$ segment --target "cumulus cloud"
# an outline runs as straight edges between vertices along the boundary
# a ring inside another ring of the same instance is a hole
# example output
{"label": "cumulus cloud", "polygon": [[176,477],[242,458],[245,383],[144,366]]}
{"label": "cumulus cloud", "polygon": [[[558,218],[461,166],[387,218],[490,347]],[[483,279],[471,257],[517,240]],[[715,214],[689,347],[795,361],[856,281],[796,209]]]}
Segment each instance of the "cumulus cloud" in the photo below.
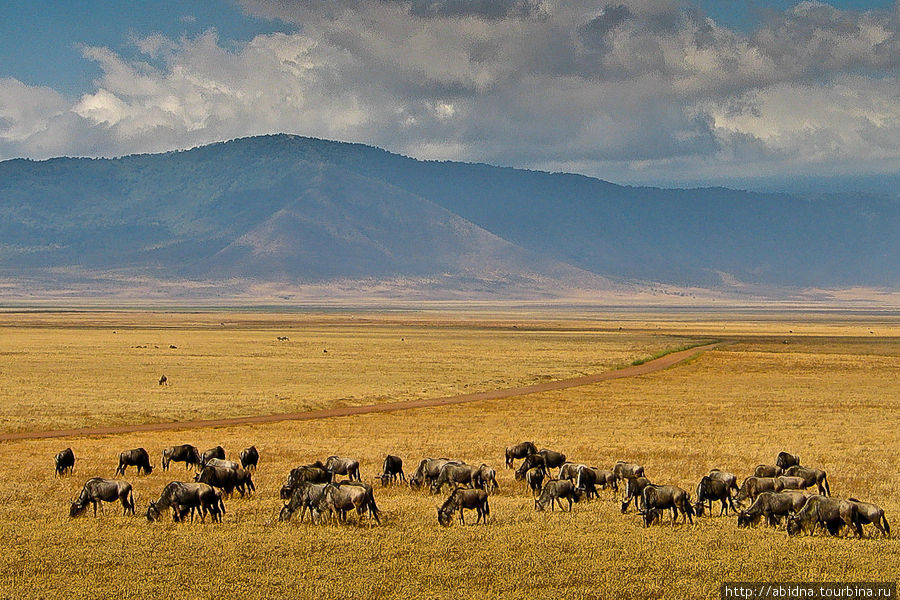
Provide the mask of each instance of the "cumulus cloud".
{"label": "cumulus cloud", "polygon": [[843,11],[819,2],[801,2],[783,13],[774,13],[753,33],[735,32],[676,0],[627,0],[575,3],[551,0],[243,0],[252,15],[296,24],[297,33],[261,35],[238,47],[210,31],[193,38],[170,39],[157,35],[134,41],[146,61],[127,61],[107,48],[85,47],[84,58],[97,62],[104,73],[91,92],[72,102],[47,89],[30,87],[14,80],[0,80],[0,157],[66,154],[107,155],[181,148],[244,135],[284,132],[370,143],[423,158],[477,160],[528,167],[573,169],[617,181],[670,179],[684,173],[754,175],[806,169],[811,173],[873,165],[895,172],[900,164],[900,104],[897,100],[900,6],[890,11]]}

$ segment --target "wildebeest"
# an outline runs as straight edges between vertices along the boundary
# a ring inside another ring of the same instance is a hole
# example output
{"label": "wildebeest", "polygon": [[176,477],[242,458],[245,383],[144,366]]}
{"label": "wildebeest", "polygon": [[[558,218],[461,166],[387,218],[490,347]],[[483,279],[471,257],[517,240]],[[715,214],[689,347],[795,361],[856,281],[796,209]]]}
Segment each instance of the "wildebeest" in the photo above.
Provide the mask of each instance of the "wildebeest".
{"label": "wildebeest", "polygon": [[545,473],[542,467],[534,467],[525,474],[525,479],[531,490],[534,496],[538,495],[542,490]]}
{"label": "wildebeest", "polygon": [[634,499],[636,507],[640,509],[640,505],[642,502],[642,494],[645,487],[650,484],[650,480],[644,476],[636,477],[630,476],[625,478],[625,496],[621,505],[621,513],[626,513],[631,500]]}
{"label": "wildebeest", "polygon": [[465,509],[474,509],[477,513],[476,525],[479,522],[486,524],[490,511],[488,500],[488,495],[483,489],[466,489],[460,488],[453,491],[450,495],[437,510],[439,524],[443,526],[449,526],[454,512],[459,511],[460,524],[465,525],[463,511]]}
{"label": "wildebeest", "polygon": [[884,515],[883,509],[872,503],[864,502],[852,497],[847,500],[855,504],[857,508],[861,524],[873,524],[886,537],[890,537],[890,527]]}
{"label": "wildebeest", "polygon": [[162,468],[167,471],[171,462],[185,462],[185,468],[196,468],[200,466],[201,460],[201,456],[198,449],[194,446],[187,444],[167,448],[162,451]]}
{"label": "wildebeest", "polygon": [[641,477],[645,476],[645,471],[643,466],[635,463],[629,463],[621,460],[616,462],[612,469],[614,474],[616,475],[619,480],[629,477]]}
{"label": "wildebeest", "polygon": [[329,471],[334,475],[346,475],[350,481],[361,481],[359,470],[359,461],[354,459],[335,456],[329,456],[325,462],[325,469]]}
{"label": "wildebeest", "polygon": [[355,509],[361,522],[363,512],[369,514],[369,526],[373,517],[376,523],[380,524],[379,511],[374,499],[373,489],[370,485],[358,482],[327,483],[321,496],[314,505],[315,514],[329,513],[332,519],[336,518],[340,521],[345,521],[347,512]]}
{"label": "wildebeest", "polygon": [[767,492],[761,492],[748,509],[740,511],[737,518],[737,524],[739,528],[746,528],[764,516],[768,525],[775,527],[781,517],[788,517],[794,511],[794,497],[790,494]]}
{"label": "wildebeest", "polygon": [[582,491],[588,499],[594,498],[598,496],[596,488],[597,479],[595,470],[585,465],[580,465],[577,471],[575,480],[576,488]]}
{"label": "wildebeest", "polygon": [[500,487],[496,479],[496,471],[483,462],[479,468],[479,481],[481,486],[489,493]]}
{"label": "wildebeest", "polygon": [[459,464],[463,464],[461,461],[444,458],[425,458],[419,464],[415,472],[409,479],[410,487],[416,489],[421,487],[426,484],[431,484],[439,475],[442,468],[448,463]]}
{"label": "wildebeest", "polygon": [[324,492],[325,487],[330,484],[322,483],[315,484],[304,481],[294,487],[289,502],[284,505],[279,516],[280,521],[289,520],[294,512],[300,508],[300,519],[302,523],[304,514],[306,510],[310,511],[311,518],[315,518],[314,508]]}
{"label": "wildebeest", "polygon": [[745,479],[733,501],[739,506],[743,504],[748,499],[752,501],[762,492],[779,492],[784,489],[784,485],[779,479],[771,477],[758,477],[752,476]]}
{"label": "wildebeest", "polygon": [[201,468],[205,467],[210,459],[215,459],[226,460],[225,451],[223,447],[219,445],[213,448],[207,450],[202,453],[200,466]]}
{"label": "wildebeest", "polygon": [[708,476],[713,479],[722,481],[731,489],[738,492],[737,477],[733,473],[714,468],[710,470]]}
{"label": "wildebeest", "polygon": [[505,459],[506,468],[510,469],[514,467],[514,459],[521,459],[526,458],[529,454],[533,454],[537,453],[537,448],[533,442],[523,442],[506,448]]}
{"label": "wildebeest", "polygon": [[773,465],[760,464],[755,467],[753,476],[763,478],[773,478],[783,474],[783,469],[777,466]]}
{"label": "wildebeest", "polygon": [[826,496],[830,496],[830,488],[827,480],[827,476],[824,470],[799,466],[798,464],[785,469],[785,475],[790,476],[802,477],[805,483],[804,487],[809,487],[815,484],[818,488],[820,494]]}
{"label": "wildebeest", "polygon": [[383,464],[383,472],[379,477],[384,487],[395,482],[398,478],[402,481],[407,481],[402,467],[404,463],[400,457],[392,455],[387,455]]}
{"label": "wildebeest", "polygon": [[293,488],[293,491],[289,501],[282,509],[279,516],[280,521],[289,520],[294,512],[300,509],[300,521],[302,522],[305,512],[309,509],[311,516],[314,508],[321,498],[327,483],[312,483],[304,481]]}
{"label": "wildebeest", "polygon": [[443,467],[431,486],[431,493],[439,493],[444,485],[463,485],[468,487],[481,488],[483,489],[484,485],[481,478],[481,471],[480,467],[465,464],[447,463]]}
{"label": "wildebeest", "polygon": [[67,448],[59,452],[55,457],[55,470],[56,476],[64,476],[68,470],[69,475],[74,472],[75,456],[71,448]]}
{"label": "wildebeest", "polygon": [[562,500],[564,498],[568,501],[569,511],[572,510],[573,502],[579,502],[583,493],[569,480],[565,480],[551,479],[544,485],[540,495],[535,501],[535,509],[539,511],[543,511],[549,503],[551,510],[555,510],[554,501],[558,504],[561,510],[565,510]]}
{"label": "wildebeest", "polygon": [[239,455],[241,466],[246,469],[251,469],[255,470],[257,467],[259,459],[259,452],[255,446],[250,446],[250,447],[242,450]]}
{"label": "wildebeest", "polygon": [[515,473],[516,480],[522,480],[526,472],[530,469],[536,466],[542,466],[548,475],[550,474],[550,469],[559,467],[566,462],[566,455],[552,450],[543,449],[535,453],[529,454],[524,460]]}
{"label": "wildebeest", "polygon": [[694,508],[698,517],[702,516],[705,508],[705,502],[709,501],[709,510],[712,511],[712,502],[716,500],[721,501],[720,516],[727,513],[730,505],[731,510],[735,512],[735,507],[732,500],[731,490],[728,484],[723,480],[714,478],[708,475],[703,477],[697,487],[697,499]]}
{"label": "wildebeest", "polygon": [[164,373],[159,379],[159,385],[168,385],[168,379]]}
{"label": "wildebeest", "polygon": [[787,533],[792,536],[804,532],[811,534],[815,531],[816,526],[820,524],[832,535],[837,535],[842,527],[846,525],[852,528],[858,537],[862,537],[862,526],[858,506],[853,502],[818,495],[810,497],[804,507],[794,516],[789,518],[787,525]]}
{"label": "wildebeest", "polygon": [[115,475],[124,475],[128,466],[136,466],[139,475],[142,471],[146,474],[152,473],[153,468],[150,462],[149,453],[143,448],[136,448],[138,449],[127,450],[120,453],[119,458],[119,463]]}
{"label": "wildebeest", "polygon": [[236,469],[213,466],[208,465],[195,477],[195,481],[209,485],[220,489],[231,498],[233,494],[234,489],[237,489],[242,497],[256,490],[250,472],[240,467]]}
{"label": "wildebeest", "polygon": [[660,518],[661,510],[672,509],[673,524],[677,521],[678,513],[681,512],[684,516],[684,520],[692,523],[693,508],[690,502],[690,496],[685,490],[677,486],[669,485],[658,485],[650,484],[644,487],[642,494],[642,501],[643,505],[642,514],[645,527],[649,527],[654,521]]}
{"label": "wildebeest", "polygon": [[291,470],[287,480],[281,489],[280,494],[281,499],[286,500],[290,499],[294,489],[298,485],[303,482],[316,483],[330,483],[333,477],[332,473],[324,469],[323,466],[314,466],[322,464],[318,461],[310,465],[302,465]]}
{"label": "wildebeest", "polygon": [[225,509],[224,503],[220,494],[210,486],[204,483],[173,481],[166,485],[157,501],[151,501],[147,510],[147,517],[148,521],[158,520],[164,511],[170,507],[173,511],[173,517],[175,521],[182,520],[186,514],[185,509],[190,508],[191,519],[193,521],[194,510],[198,511],[203,522],[207,513],[212,514],[213,521],[221,522]]}
{"label": "wildebeest", "polygon": [[784,471],[793,466],[800,466],[800,461],[799,456],[793,455],[787,452],[782,451],[777,455],[776,462],[776,466],[780,468]]}
{"label": "wildebeest", "polygon": [[588,467],[593,470],[595,474],[597,484],[603,489],[611,488],[616,493],[618,490],[618,484],[619,478],[613,471],[609,470],[600,469],[596,467]]}
{"label": "wildebeest", "polygon": [[132,485],[124,481],[99,478],[92,478],[85,483],[79,496],[70,506],[70,517],[75,517],[83,513],[89,503],[93,503],[94,515],[96,517],[98,504],[102,508],[101,502],[112,502],[120,500],[124,510],[123,514],[135,513]]}

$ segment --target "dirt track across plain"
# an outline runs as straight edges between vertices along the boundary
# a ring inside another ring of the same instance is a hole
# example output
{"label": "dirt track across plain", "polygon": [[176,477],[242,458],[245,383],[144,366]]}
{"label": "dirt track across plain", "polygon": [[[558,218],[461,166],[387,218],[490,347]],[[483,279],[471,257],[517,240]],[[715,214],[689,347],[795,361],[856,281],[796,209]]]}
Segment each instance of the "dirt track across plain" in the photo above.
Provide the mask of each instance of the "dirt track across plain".
{"label": "dirt track across plain", "polygon": [[523,386],[446,397],[419,399],[361,406],[339,407],[302,412],[259,415],[217,419],[123,425],[59,430],[8,433],[0,434],[0,441],[78,437],[100,435],[112,435],[151,431],[181,430],[316,419],[432,407],[509,398],[588,385],[610,380],[644,375],[665,369],[692,358],[706,351],[715,349],[731,342],[717,342],[670,353],[645,363],[596,374]]}

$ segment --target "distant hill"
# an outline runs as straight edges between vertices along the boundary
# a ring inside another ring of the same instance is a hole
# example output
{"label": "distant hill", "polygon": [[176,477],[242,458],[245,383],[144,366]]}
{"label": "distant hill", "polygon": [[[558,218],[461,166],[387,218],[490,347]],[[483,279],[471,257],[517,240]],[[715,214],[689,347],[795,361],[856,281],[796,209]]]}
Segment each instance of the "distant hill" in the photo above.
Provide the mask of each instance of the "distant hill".
{"label": "distant hill", "polygon": [[663,285],[726,291],[749,287],[770,294],[802,288],[900,287],[900,203],[897,196],[847,194],[809,198],[743,192],[719,188],[689,190],[625,187],[578,175],[553,174],[474,164],[419,161],[367,146],[283,135],[241,139],[180,152],[107,159],[10,160],[0,163],[0,294],[21,295],[23,289],[92,295],[135,288],[137,294],[156,287],[160,296],[227,295],[247,286],[328,286],[332,281],[352,290],[352,281],[366,281],[370,287],[389,281],[394,294],[413,288],[422,297],[544,298],[611,290],[624,293]]}

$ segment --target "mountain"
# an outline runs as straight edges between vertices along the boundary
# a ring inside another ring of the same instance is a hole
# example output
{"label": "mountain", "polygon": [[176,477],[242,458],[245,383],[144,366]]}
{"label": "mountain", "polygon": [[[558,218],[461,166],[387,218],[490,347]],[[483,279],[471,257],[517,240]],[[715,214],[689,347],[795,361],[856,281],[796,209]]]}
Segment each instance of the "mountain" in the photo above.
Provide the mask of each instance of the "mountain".
{"label": "mountain", "polygon": [[730,292],[751,289],[757,294],[778,296],[804,288],[826,289],[867,287],[896,290],[900,287],[900,201],[896,195],[846,194],[809,197],[752,193],[720,188],[677,190],[620,186],[584,176],[529,171],[478,164],[420,161],[367,146],[276,134],[236,140],[183,151],[109,159],[59,158],[40,162],[18,159],[0,163],[0,297],[47,294],[84,296],[128,293],[182,298],[243,295],[249,289],[315,289],[325,298],[336,285],[351,295],[356,282],[387,295],[415,293],[420,298],[518,298],[587,297],[598,292],[633,293],[664,287]]}

